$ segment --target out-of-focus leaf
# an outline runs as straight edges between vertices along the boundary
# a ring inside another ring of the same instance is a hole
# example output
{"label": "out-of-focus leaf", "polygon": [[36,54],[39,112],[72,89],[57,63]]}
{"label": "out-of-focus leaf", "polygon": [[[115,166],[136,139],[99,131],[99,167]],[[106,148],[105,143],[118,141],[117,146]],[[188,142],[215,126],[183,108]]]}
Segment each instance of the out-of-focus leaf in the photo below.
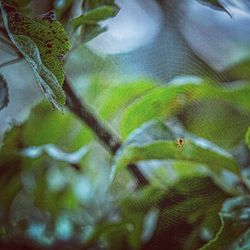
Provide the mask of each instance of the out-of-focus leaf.
{"label": "out-of-focus leaf", "polygon": [[166,193],[166,190],[164,189],[152,186],[148,186],[129,195],[125,198],[122,199],[120,205],[121,209],[121,213],[123,221],[129,224],[128,240],[132,249],[138,249],[140,246],[144,232],[145,221],[149,212],[152,211],[152,208],[157,208],[160,201]]}
{"label": "out-of-focus leaf", "polygon": [[78,17],[73,19],[72,22],[73,29],[77,29],[80,25],[93,25],[108,18],[115,16],[117,14],[117,10],[113,8],[115,7],[109,6],[101,6],[90,11],[86,12],[82,15]]}
{"label": "out-of-focus leaf", "polygon": [[18,9],[18,11],[22,12],[23,13],[29,13],[30,11],[31,10],[27,7],[31,1],[32,0],[5,0],[6,3],[12,6],[13,6]]}
{"label": "out-of-focus leaf", "polygon": [[28,5],[31,0],[5,0],[5,2],[11,5],[18,7],[24,7]]}
{"label": "out-of-focus leaf", "polygon": [[250,188],[250,169],[248,168],[244,168],[243,170],[242,168],[241,174],[242,180],[246,185],[248,188],[249,190]]}
{"label": "out-of-focus leaf", "polygon": [[[221,180],[223,175],[228,171],[237,179],[240,170],[238,165],[231,155],[222,149],[206,140],[199,138],[191,138],[185,140],[185,146],[181,149],[177,147],[176,140],[161,138],[151,138],[150,134],[153,126],[160,126],[155,123],[151,127],[143,126],[144,134],[148,133],[148,140],[144,142],[132,141],[130,135],[129,140],[133,143],[124,143],[124,147],[119,151],[116,157],[116,161],[111,176],[112,180],[120,170],[125,168],[129,164],[141,161],[156,159],[159,160],[174,160],[178,161],[196,163],[198,168],[201,164],[205,166],[218,178],[218,183],[223,186],[224,184]],[[169,128],[165,127],[166,134],[169,132]],[[162,130],[164,125],[160,125]]]}
{"label": "out-of-focus leaf", "polygon": [[248,229],[245,233],[240,236],[232,246],[230,246],[228,250],[246,250],[250,249],[250,229]]}
{"label": "out-of-focus leaf", "polygon": [[153,235],[154,232],[156,228],[157,222],[159,211],[160,210],[150,210],[146,215],[144,219],[144,223],[142,235],[142,240],[143,242],[147,242]]}
{"label": "out-of-focus leaf", "polygon": [[123,115],[120,126],[121,135],[124,138],[134,129],[140,126],[144,122],[151,119],[162,119],[171,117],[181,111],[186,105],[199,100],[217,100],[232,104],[248,112],[250,111],[249,99],[250,95],[250,88],[248,83],[244,84],[238,84],[228,87],[222,87],[201,82],[195,84],[187,83],[178,84],[174,82],[164,87],[159,87],[154,89],[130,105]]}
{"label": "out-of-focus leaf", "polygon": [[229,74],[230,77],[234,79],[241,80],[248,80],[250,79],[250,75],[249,71],[250,67],[250,62],[249,57],[248,59],[241,61],[235,65],[234,65],[228,69],[225,73]]}
{"label": "out-of-focus leaf", "polygon": [[247,131],[245,139],[246,143],[250,149],[250,126]]}
{"label": "out-of-focus leaf", "polygon": [[106,31],[106,27],[102,27],[98,22],[103,21],[109,18],[116,16],[119,11],[119,7],[115,4],[114,0],[106,0],[102,1],[98,0],[90,1],[86,0],[88,1],[83,1],[82,8],[83,6],[83,14],[78,17],[74,18],[71,23],[74,30],[76,30],[80,25],[81,27],[81,37],[82,41],[87,42],[91,40],[103,32]]}
{"label": "out-of-focus leaf", "polygon": [[61,86],[63,84],[64,78],[63,64],[62,57],[68,52],[70,45],[67,35],[63,27],[59,22],[54,20],[54,14],[51,12],[39,18],[32,19],[19,13],[12,7],[2,2],[0,6],[5,27],[12,42],[23,55],[30,64],[40,85],[46,96],[55,107],[62,109],[62,107],[65,102],[65,96]]}
{"label": "out-of-focus leaf", "polygon": [[136,129],[129,135],[127,139],[122,146],[126,146],[131,144],[140,145],[146,145],[151,143],[155,141],[171,140],[175,140],[176,136],[172,130],[162,122],[153,120],[150,121],[145,123],[140,127]]}
{"label": "out-of-focus leaf", "polygon": [[105,240],[103,241],[108,245],[108,249],[114,250],[119,249],[124,249],[124,250],[128,248],[128,243],[126,240],[126,236],[129,230],[129,224],[127,223],[120,222],[116,223],[106,222],[102,222],[104,223],[100,223],[96,226],[95,230],[86,241],[86,246],[90,246],[95,245],[97,241]]}
{"label": "out-of-focus leaf", "polygon": [[[250,225],[250,196],[242,196],[240,197],[232,198],[225,201],[221,210],[220,215],[221,222],[221,226],[217,234],[214,239],[207,244],[200,249],[202,250],[210,250],[219,249],[223,250],[229,249],[229,246],[234,243],[235,240],[247,230]],[[241,249],[247,249],[246,247]],[[234,249],[236,248],[231,248]]]}
{"label": "out-of-focus leaf", "polygon": [[[201,240],[208,240],[202,236],[202,230],[206,229],[213,236],[217,231],[219,227],[219,217],[217,215],[224,200],[229,197],[226,193],[219,189],[219,187],[213,183],[210,177],[206,176],[194,176],[192,177],[184,177],[169,187],[159,205],[161,209],[159,214],[157,226],[155,233],[149,243],[148,249],[151,249],[155,245],[159,244],[162,245],[163,243],[173,245],[178,249],[193,250],[201,246]],[[173,230],[176,233],[174,238],[172,234]]]}
{"label": "out-of-focus leaf", "polygon": [[68,19],[70,14],[71,14],[70,11],[73,5],[74,1],[72,0],[55,0],[54,3],[56,14],[59,20],[64,21],[66,20],[64,19]]}
{"label": "out-of-focus leaf", "polygon": [[125,84],[121,84],[117,86],[112,87],[106,90],[104,95],[101,96],[98,101],[100,108],[99,114],[103,117],[107,119],[109,119],[113,116],[118,112],[125,108],[126,105],[138,98],[145,93],[156,86],[153,82],[146,80],[141,80],[143,81],[138,81]]}
{"label": "out-of-focus leaf", "polygon": [[7,82],[1,74],[0,75],[0,111],[8,105],[9,101],[9,96]]}
{"label": "out-of-focus leaf", "polygon": [[[29,118],[25,124],[23,125],[22,136],[23,147],[27,147],[40,146],[47,144],[51,144],[60,145],[61,150],[70,151],[76,151],[84,145],[88,143],[92,138],[90,131],[86,128],[82,126],[81,122],[78,122],[75,118],[72,113],[68,112],[62,113],[56,110],[52,112],[48,109],[48,105],[44,103],[37,106],[33,109]],[[60,124],[60,126],[57,125]]]}
{"label": "out-of-focus leaf", "polygon": [[48,154],[53,159],[62,161],[74,164],[79,163],[82,158],[86,155],[89,150],[89,148],[88,146],[84,146],[77,151],[75,152],[70,153],[64,152],[56,146],[52,144],[46,144],[46,145],[34,147],[29,147],[22,150],[22,155],[31,159],[39,157],[44,153]]}
{"label": "out-of-focus leaf", "polygon": [[199,100],[201,101],[194,102],[189,105],[186,105],[183,109],[178,115],[179,118],[186,129],[196,135],[207,139],[211,141],[224,148],[229,149],[237,145],[241,142],[246,130],[250,123],[250,112],[245,112],[238,107],[226,102],[215,100]]}
{"label": "out-of-focus leaf", "polygon": [[163,198],[167,191],[166,189],[161,188],[153,186],[148,186],[129,195],[126,197],[121,201],[121,206],[123,209],[125,211],[143,212],[145,213],[149,211],[152,207],[157,207],[159,201]]}

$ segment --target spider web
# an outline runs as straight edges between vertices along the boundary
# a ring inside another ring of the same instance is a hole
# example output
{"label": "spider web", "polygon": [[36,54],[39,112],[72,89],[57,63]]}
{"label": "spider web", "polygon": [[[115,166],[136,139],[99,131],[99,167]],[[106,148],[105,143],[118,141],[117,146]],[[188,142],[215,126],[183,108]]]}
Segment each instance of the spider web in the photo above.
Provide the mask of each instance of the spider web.
{"label": "spider web", "polygon": [[[126,79],[141,77],[141,76],[156,79],[160,84],[165,85],[174,78],[181,75],[195,76],[216,81],[220,85],[225,85],[230,79],[227,73],[217,72],[209,67],[209,66],[194,54],[183,38],[178,29],[178,24],[174,21],[185,22],[183,15],[180,11],[176,11],[176,8],[171,1],[166,4],[165,28],[158,35],[154,42],[144,47],[130,53],[109,57],[110,65],[117,69],[117,61],[118,63],[118,73]],[[180,191],[175,190],[175,187],[170,187],[166,203],[162,212],[158,214],[157,224],[155,234],[150,236],[146,239],[146,249],[166,249],[162,246],[167,243],[167,249],[177,249],[180,245],[184,248],[184,236],[191,235],[193,225],[197,225],[198,221],[194,219],[193,223],[185,220],[194,211],[207,208],[201,204],[208,201],[214,202],[209,205],[212,212],[207,218],[208,221],[201,225],[196,235],[197,239],[197,247],[214,237],[219,227],[219,218],[218,213],[223,200],[227,198],[226,192],[217,188],[214,182],[204,176],[204,180],[188,178],[181,180],[179,184],[183,189]],[[208,98],[214,93],[207,93],[207,101],[195,101],[182,109],[175,118],[176,126],[183,128],[181,133],[185,140],[186,133],[193,133],[193,135],[209,140],[225,150],[231,153],[242,166],[247,166],[249,159],[249,153],[242,140],[247,129],[250,123],[250,115],[248,111],[241,110],[227,102]],[[153,161],[143,162],[141,169],[147,174],[159,179],[159,173],[164,174],[167,179],[176,178],[176,172],[170,167],[176,163]],[[131,204],[131,210],[143,209],[144,204]],[[234,177],[229,175],[225,176],[229,182],[236,184]],[[165,165],[166,172],[154,171]],[[184,206],[182,202],[188,203],[190,200],[190,204]],[[148,195],[147,199],[151,200],[152,196]],[[214,37],[208,37],[212,41]],[[221,51],[221,57],[225,57]],[[214,228],[210,224],[214,222]],[[187,168],[192,167],[187,164]],[[124,189],[122,185],[119,188]]]}

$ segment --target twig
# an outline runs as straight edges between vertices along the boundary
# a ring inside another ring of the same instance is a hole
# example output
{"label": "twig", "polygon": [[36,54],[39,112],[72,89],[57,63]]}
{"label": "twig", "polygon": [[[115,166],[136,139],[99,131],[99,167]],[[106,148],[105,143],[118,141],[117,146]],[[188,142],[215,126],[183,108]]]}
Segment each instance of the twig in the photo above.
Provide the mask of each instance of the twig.
{"label": "twig", "polygon": [[[71,111],[79,118],[93,131],[96,136],[106,147],[110,152],[114,155],[119,148],[120,148],[121,144],[117,136],[116,136],[98,119],[95,116],[89,107],[81,100],[80,100],[71,87],[67,79],[65,79],[63,87],[66,94],[66,104]],[[149,184],[149,182],[146,177],[142,174],[137,165],[133,164],[129,164],[128,169],[138,181],[138,186],[142,187]],[[23,58],[22,54],[13,46],[9,46],[17,53],[18,58],[10,62],[2,63],[2,67],[18,61],[21,58]]]}
{"label": "twig", "polygon": [[[63,86],[67,98],[66,100],[66,104],[71,111],[79,118],[93,131],[96,136],[105,146],[110,152],[114,155],[119,148],[120,148],[121,144],[117,136],[116,136],[98,119],[96,117],[88,106],[79,99],[71,87],[69,81],[66,79]],[[137,180],[140,187],[142,187],[149,184],[149,182],[139,169],[137,165],[133,164],[128,165],[128,169],[134,176]]]}

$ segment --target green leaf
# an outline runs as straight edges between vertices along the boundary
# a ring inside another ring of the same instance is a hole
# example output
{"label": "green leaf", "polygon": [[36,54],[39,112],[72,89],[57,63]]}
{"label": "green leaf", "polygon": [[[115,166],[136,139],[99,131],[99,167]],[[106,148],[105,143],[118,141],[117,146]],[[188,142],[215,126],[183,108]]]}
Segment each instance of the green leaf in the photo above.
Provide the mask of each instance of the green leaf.
{"label": "green leaf", "polygon": [[64,78],[63,64],[62,57],[68,52],[70,45],[67,35],[62,26],[59,22],[52,19],[53,13],[49,13],[40,18],[36,18],[32,19],[19,13],[13,8],[7,5],[3,2],[1,2],[1,9],[5,27],[11,40],[17,48],[23,55],[30,64],[40,85],[46,96],[55,107],[61,109],[65,102],[65,96],[61,86],[63,84]]}
{"label": "green leaf", "polygon": [[[164,238],[165,243],[176,246],[176,249],[193,250],[201,246],[201,237],[203,240],[208,239],[202,236],[202,230],[206,229],[211,236],[215,235],[220,225],[219,216],[216,216],[224,200],[230,196],[224,192],[207,176],[195,176],[191,177],[184,177],[182,178],[167,189],[166,193],[159,204],[161,209],[159,214],[158,225],[154,234],[155,240],[153,245],[162,244],[161,234]],[[172,236],[174,231],[175,237]]]}
{"label": "green leaf", "polygon": [[123,111],[126,105],[127,105],[144,94],[148,91],[156,86],[153,82],[146,80],[140,80],[142,81],[138,81],[129,83],[123,83],[117,86],[112,87],[106,90],[104,95],[101,96],[98,101],[98,106],[100,106],[100,108],[99,112],[100,116],[104,118],[109,119],[116,115],[119,112]]}
{"label": "green leaf", "polygon": [[[170,129],[161,123],[160,125],[156,122],[150,122],[152,123],[142,125],[142,128],[135,130],[128,138],[121,149],[117,154],[115,164],[111,176],[112,180],[120,170],[125,168],[129,164],[147,160],[172,160],[193,163],[197,163],[196,167],[205,166],[211,171],[219,185],[223,186],[227,191],[232,192],[236,188],[225,186],[222,180],[221,180],[224,174],[228,171],[235,174],[239,174],[239,167],[237,163],[230,154],[217,146],[203,139],[193,137],[185,140],[185,146],[181,149],[177,147],[176,140],[172,140],[173,136],[169,133]],[[140,140],[136,138],[144,138]]]}
{"label": "green leaf", "polygon": [[250,123],[250,112],[245,112],[237,106],[222,100],[201,100],[192,103],[183,108],[183,109],[178,115],[178,117],[181,121],[183,126],[189,131],[196,135],[207,139],[226,149],[231,149],[237,145],[241,142]]}
{"label": "green leaf", "polygon": [[174,82],[166,86],[156,88],[149,92],[129,106],[122,118],[120,125],[120,131],[123,138],[125,138],[132,131],[146,121],[153,119],[166,119],[180,112],[186,105],[199,100],[218,100],[230,103],[239,107],[246,111],[250,111],[250,102],[248,101],[250,96],[250,87],[248,83],[242,84],[238,84],[228,87],[222,87],[214,85],[202,81],[198,83],[188,83],[178,84]]}
{"label": "green leaf", "polygon": [[114,0],[92,0],[90,1],[86,0],[88,1],[83,1],[82,8],[83,6],[83,14],[73,19],[71,22],[73,30],[76,30],[80,25],[81,27],[81,38],[83,42],[87,42],[92,39],[94,38],[103,32],[108,28],[102,26],[98,23],[112,17],[116,16],[119,11],[119,7],[115,4]]}
{"label": "green leaf", "polygon": [[250,126],[247,131],[245,139],[246,143],[250,149]]}
{"label": "green leaf", "polygon": [[2,75],[1,73],[0,75],[0,111],[8,105],[9,101],[9,96],[7,82]]}
{"label": "green leaf", "polygon": [[111,17],[113,17],[117,14],[117,10],[113,8],[115,7],[109,6],[102,6],[87,12],[82,15],[77,17],[72,20],[72,23],[73,29],[77,29],[80,25],[89,25],[87,24],[93,25],[99,22],[107,19]]}
{"label": "green leaf", "polygon": [[230,249],[229,247],[239,236],[245,232],[250,225],[250,215],[249,211],[250,203],[250,196],[240,196],[242,197],[233,198],[226,200],[223,205],[220,214],[221,226],[217,234],[214,239],[200,249],[203,250],[212,250],[217,249],[223,250]]}

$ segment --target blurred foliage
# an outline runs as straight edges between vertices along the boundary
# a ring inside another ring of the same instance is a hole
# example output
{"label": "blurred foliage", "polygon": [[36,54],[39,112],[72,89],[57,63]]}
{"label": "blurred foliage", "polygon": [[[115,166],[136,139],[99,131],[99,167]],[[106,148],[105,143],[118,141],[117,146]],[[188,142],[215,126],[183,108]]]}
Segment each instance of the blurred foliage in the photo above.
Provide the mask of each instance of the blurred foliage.
{"label": "blurred foliage", "polygon": [[72,29],[75,31],[80,27],[81,32],[80,39],[81,37],[81,42],[87,42],[91,40],[103,32],[107,30],[107,27],[101,25],[100,22],[112,17],[116,16],[119,11],[119,7],[118,6],[114,1],[115,0],[84,0],[82,4],[82,11],[83,13],[79,16],[71,20]]}
{"label": "blurred foliage", "polygon": [[[250,174],[249,170],[250,122],[250,94],[249,79],[237,78],[235,74],[232,80],[242,80],[223,83],[205,78],[192,78],[183,76],[164,84],[147,77],[125,81],[122,75],[114,68],[110,69],[110,58],[101,58],[89,50],[85,45],[81,44],[69,53],[65,67],[79,96],[92,107],[98,118],[110,127],[113,132],[121,136],[123,143],[114,156],[110,155],[96,139],[95,134],[65,108],[63,112],[51,109],[48,103],[40,103],[33,108],[27,121],[10,129],[6,135],[0,153],[0,249],[139,249],[143,250],[178,249],[191,250],[200,249],[249,249]],[[73,33],[72,40],[81,35],[84,41],[94,37],[101,26],[99,22],[115,15],[118,9],[114,1],[84,1],[82,5],[83,11],[82,15],[73,19],[72,24],[82,30],[82,34]],[[151,184],[138,189],[136,180],[127,170],[126,166],[131,163],[136,163],[141,172],[148,178]],[[73,1],[54,1],[59,18],[64,22],[71,16]],[[181,147],[177,146],[177,138],[183,138],[185,144]],[[29,27],[38,19],[26,19]]]}

